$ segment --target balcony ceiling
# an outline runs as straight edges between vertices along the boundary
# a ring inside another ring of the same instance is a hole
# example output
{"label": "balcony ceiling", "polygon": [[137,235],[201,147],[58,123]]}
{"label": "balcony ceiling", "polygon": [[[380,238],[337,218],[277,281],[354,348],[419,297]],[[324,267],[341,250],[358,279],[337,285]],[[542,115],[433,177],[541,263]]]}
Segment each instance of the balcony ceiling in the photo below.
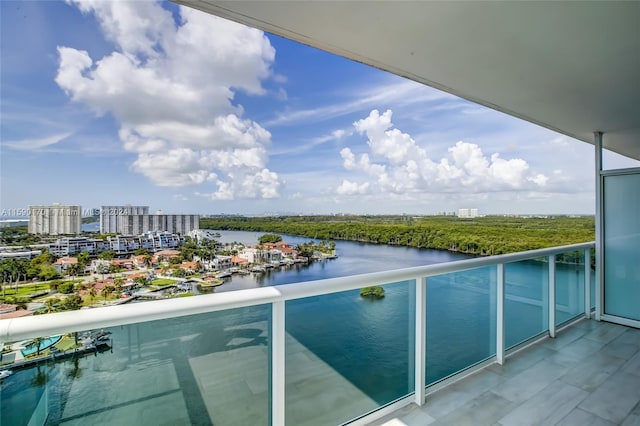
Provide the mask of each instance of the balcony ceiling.
{"label": "balcony ceiling", "polygon": [[593,144],[593,131],[604,131],[605,148],[640,160],[640,2],[586,1],[543,2],[533,1],[501,2],[375,1],[252,1],[173,0],[180,3],[367,64],[439,89]]}

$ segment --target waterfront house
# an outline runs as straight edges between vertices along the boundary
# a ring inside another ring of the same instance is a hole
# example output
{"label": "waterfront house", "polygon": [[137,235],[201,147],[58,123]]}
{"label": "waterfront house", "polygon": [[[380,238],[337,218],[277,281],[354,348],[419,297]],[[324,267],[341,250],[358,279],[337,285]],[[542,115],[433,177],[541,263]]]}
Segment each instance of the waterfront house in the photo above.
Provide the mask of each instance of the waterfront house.
{"label": "waterfront house", "polygon": [[180,257],[181,253],[181,251],[168,249],[169,250],[162,250],[155,253],[153,257],[154,261],[158,263],[162,262],[166,262],[170,259],[176,258]]}
{"label": "waterfront house", "polygon": [[183,262],[180,264],[180,268],[190,275],[201,271],[201,266],[200,262],[192,261],[190,262]]}
{"label": "waterfront house", "polygon": [[245,258],[237,256],[232,256],[231,260],[232,266],[237,267],[242,269],[246,269],[249,265],[249,260]]}

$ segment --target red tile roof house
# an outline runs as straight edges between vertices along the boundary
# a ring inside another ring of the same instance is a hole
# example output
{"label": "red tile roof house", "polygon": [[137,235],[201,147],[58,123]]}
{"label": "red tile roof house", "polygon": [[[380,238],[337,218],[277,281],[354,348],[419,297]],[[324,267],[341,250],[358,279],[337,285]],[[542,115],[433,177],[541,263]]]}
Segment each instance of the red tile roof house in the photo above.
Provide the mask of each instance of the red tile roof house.
{"label": "red tile roof house", "polygon": [[193,273],[198,272],[199,268],[199,266],[198,262],[183,262],[180,266],[180,268],[184,270],[188,273]]}
{"label": "red tile roof house", "polygon": [[282,251],[284,249],[291,249],[291,245],[289,243],[282,241],[274,243],[275,247],[275,248]]}
{"label": "red tile roof house", "polygon": [[132,256],[131,261],[132,259],[133,264],[138,268],[144,267],[146,266],[145,261],[146,255],[140,255],[136,256]]}
{"label": "red tile roof house", "polygon": [[154,256],[154,261],[157,262],[165,261],[171,258],[179,257],[181,254],[181,252],[176,250],[162,250],[157,252],[156,252]]}
{"label": "red tile roof house", "polygon": [[78,262],[76,257],[64,257],[57,259],[53,264],[54,267],[59,274],[61,274],[65,272],[71,265],[75,265]]}
{"label": "red tile roof house", "polygon": [[134,269],[134,264],[132,260],[130,259],[114,259],[110,261],[110,264],[116,267],[123,268],[130,270]]}
{"label": "red tile roof house", "polygon": [[241,258],[237,256],[233,256],[231,260],[232,261],[232,265],[238,267],[247,267],[249,263],[248,259],[244,258]]}

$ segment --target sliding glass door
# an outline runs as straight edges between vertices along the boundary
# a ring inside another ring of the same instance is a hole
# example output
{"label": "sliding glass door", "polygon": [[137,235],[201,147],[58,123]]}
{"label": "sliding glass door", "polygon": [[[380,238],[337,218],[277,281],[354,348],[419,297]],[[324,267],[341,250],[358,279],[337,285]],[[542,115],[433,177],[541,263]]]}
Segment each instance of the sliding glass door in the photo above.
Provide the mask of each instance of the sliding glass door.
{"label": "sliding glass door", "polygon": [[640,170],[634,169],[618,173],[604,174],[603,181],[603,220],[604,300],[604,314],[640,322]]}

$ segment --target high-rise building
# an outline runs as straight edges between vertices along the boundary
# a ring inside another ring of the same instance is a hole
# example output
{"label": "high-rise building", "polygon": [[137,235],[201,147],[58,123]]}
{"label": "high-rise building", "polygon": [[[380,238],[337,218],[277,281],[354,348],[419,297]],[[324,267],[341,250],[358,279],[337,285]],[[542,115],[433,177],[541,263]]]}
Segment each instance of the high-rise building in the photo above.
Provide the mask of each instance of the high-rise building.
{"label": "high-rise building", "polygon": [[28,232],[32,234],[65,235],[80,234],[81,230],[81,206],[77,205],[63,205],[56,204],[48,206],[39,205],[29,206],[29,217]]}
{"label": "high-rise building", "polygon": [[148,215],[149,211],[149,206],[136,206],[126,205],[124,206],[101,206],[100,211],[100,233],[124,233],[120,230],[122,226],[121,224],[124,216],[137,215]]}
{"label": "high-rise building", "polygon": [[166,232],[185,235],[193,230],[199,229],[199,215],[187,214],[165,214],[161,212],[154,214],[149,214],[149,206],[102,206],[100,217],[100,233],[115,233],[125,235],[138,235],[149,232]]}
{"label": "high-rise building", "polygon": [[458,217],[461,218],[474,218],[478,217],[478,209],[476,208],[469,209],[467,208],[462,208],[458,210]]}

